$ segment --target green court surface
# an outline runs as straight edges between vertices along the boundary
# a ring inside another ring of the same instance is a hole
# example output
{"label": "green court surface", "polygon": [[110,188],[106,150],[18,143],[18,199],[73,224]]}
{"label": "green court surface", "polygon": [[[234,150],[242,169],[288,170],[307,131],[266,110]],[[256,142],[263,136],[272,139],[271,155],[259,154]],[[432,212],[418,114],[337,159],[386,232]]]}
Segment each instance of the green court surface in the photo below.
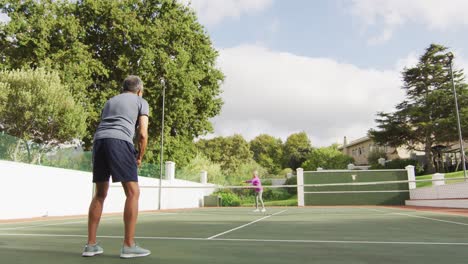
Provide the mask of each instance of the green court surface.
{"label": "green court surface", "polygon": [[136,259],[119,259],[119,251],[122,241],[123,224],[120,216],[104,216],[99,230],[99,240],[105,251],[103,255],[90,258],[81,258],[81,252],[86,240],[86,217],[61,220],[56,219],[9,223],[0,223],[0,250],[1,262],[6,264],[23,263],[73,264],[78,263],[208,263],[250,263],[261,264],[266,263],[420,263],[468,263],[468,217],[438,212],[419,211],[397,207],[334,207],[281,208],[269,208],[266,214],[252,212],[252,208],[212,208],[163,212],[148,212],[140,214],[137,230],[137,243],[153,251],[150,256]]}

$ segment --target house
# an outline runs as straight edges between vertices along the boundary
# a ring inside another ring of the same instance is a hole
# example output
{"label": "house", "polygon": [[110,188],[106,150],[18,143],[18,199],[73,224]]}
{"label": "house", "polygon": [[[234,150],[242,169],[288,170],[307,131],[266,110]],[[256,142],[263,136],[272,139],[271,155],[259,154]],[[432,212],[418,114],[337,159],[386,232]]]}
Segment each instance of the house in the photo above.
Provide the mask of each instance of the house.
{"label": "house", "polygon": [[403,147],[394,148],[389,146],[383,146],[377,145],[370,137],[366,136],[355,140],[348,143],[346,137],[344,137],[343,145],[337,148],[343,153],[354,158],[354,164],[360,166],[364,166],[369,165],[368,162],[369,153],[378,150],[385,152],[388,160],[414,158],[421,155],[424,155],[424,153],[416,151],[408,150]]}

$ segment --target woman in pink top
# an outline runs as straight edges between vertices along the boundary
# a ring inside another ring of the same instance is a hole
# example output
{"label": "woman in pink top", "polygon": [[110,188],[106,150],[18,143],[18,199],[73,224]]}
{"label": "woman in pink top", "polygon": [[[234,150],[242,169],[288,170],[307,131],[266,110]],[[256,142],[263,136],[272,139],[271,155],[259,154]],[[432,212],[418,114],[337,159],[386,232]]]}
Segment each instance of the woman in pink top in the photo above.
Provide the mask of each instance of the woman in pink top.
{"label": "woman in pink top", "polygon": [[265,212],[266,211],[262,197],[263,189],[261,182],[258,176],[258,172],[254,170],[252,179],[250,180],[245,181],[246,183],[250,183],[254,186],[256,196],[255,203],[256,208],[254,211],[254,212],[258,212],[260,211],[258,207],[259,201],[260,200],[262,207],[261,212]]}

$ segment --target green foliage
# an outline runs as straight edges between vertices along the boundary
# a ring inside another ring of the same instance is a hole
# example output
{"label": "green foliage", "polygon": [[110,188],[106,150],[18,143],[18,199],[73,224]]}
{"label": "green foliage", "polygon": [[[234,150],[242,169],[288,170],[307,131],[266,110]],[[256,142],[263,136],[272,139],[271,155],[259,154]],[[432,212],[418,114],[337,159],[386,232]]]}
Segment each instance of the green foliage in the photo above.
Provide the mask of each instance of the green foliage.
{"label": "green foliage", "polygon": [[324,169],[345,169],[349,163],[353,163],[353,158],[344,154],[340,151],[338,149],[336,145],[333,145],[329,147],[316,148],[311,151],[306,161],[302,164],[302,168],[306,170],[316,170],[320,167]]}
{"label": "green foliage", "polygon": [[25,141],[15,137],[2,133],[0,135],[0,159],[5,160],[30,163],[34,161],[35,162],[39,162],[42,153],[37,151],[41,149],[37,144],[35,144],[30,141]]}
{"label": "green foliage", "polygon": [[[394,147],[405,146],[409,149],[425,151],[428,172],[435,172],[432,147],[438,145],[445,145],[458,139],[455,110],[450,71],[450,61],[447,48],[440,45],[432,44],[421,57],[417,65],[411,68],[407,68],[402,72],[406,95],[405,99],[397,105],[395,113],[378,113],[379,118],[377,120],[379,130],[370,130],[369,134],[374,141],[382,145],[388,145]],[[464,81],[464,74],[462,70],[454,70],[453,74],[459,102],[461,113],[468,113],[468,98],[467,85]],[[464,117],[462,124],[462,129],[464,136],[468,136],[468,120]]]}
{"label": "green foliage", "polygon": [[294,170],[300,167],[307,158],[312,148],[310,140],[305,132],[299,132],[301,133],[296,133],[289,136],[286,141],[283,147],[283,166],[286,167],[291,168]]}
{"label": "green foliage", "polygon": [[381,158],[387,159],[387,155],[385,151],[378,148],[375,148],[369,152],[368,157],[368,164],[373,165],[379,164],[378,161]]}
{"label": "green foliage", "polygon": [[252,151],[254,160],[263,167],[268,169],[268,174],[278,174],[281,170],[281,160],[283,155],[282,144],[281,139],[278,139],[266,134],[262,134],[250,141],[250,150]]}
{"label": "green foliage", "polygon": [[84,108],[75,102],[68,87],[61,83],[59,76],[56,72],[48,72],[42,69],[24,70],[0,71],[0,106],[0,124],[2,124],[5,132],[15,137],[25,140],[26,147],[29,152],[32,142],[41,144],[38,147],[44,148],[39,152],[44,152],[61,143],[69,142],[74,139],[79,139],[84,135],[86,127],[85,123],[86,115]]}
{"label": "green foliage", "polygon": [[92,152],[88,151],[84,151],[79,148],[71,147],[73,148],[60,149],[44,156],[43,160],[41,165],[49,166],[67,169],[77,170],[91,172],[92,170]]}
{"label": "green foliage", "polygon": [[[168,160],[176,162],[177,166],[182,167],[188,164],[192,159],[196,157],[196,153],[197,153],[195,145],[192,139],[178,135],[170,137],[169,135],[165,137],[164,148],[164,160]],[[156,145],[156,149],[151,153],[155,156],[153,160],[148,159],[148,162],[155,163],[159,163],[160,161],[159,157],[160,153],[160,145]],[[159,142],[161,141],[155,140]]]}
{"label": "green foliage", "polygon": [[218,191],[214,194],[221,196],[222,202],[222,206],[240,206],[241,202],[241,200],[238,195],[232,192],[232,191],[228,189],[224,189],[219,191]]}
{"label": "green foliage", "polygon": [[265,180],[261,180],[262,185],[265,186],[271,186],[272,184],[272,180],[270,179],[263,179]]}
{"label": "green foliage", "polygon": [[253,160],[252,156],[252,152],[250,151],[248,142],[240,135],[235,135],[228,137],[218,137],[211,139],[203,139],[199,140],[196,144],[198,150],[204,155],[209,158],[212,162],[220,164],[222,169],[227,173],[231,173],[236,172],[237,168],[238,168],[244,164],[250,164]]}
{"label": "green foliage", "polygon": [[226,183],[228,184],[237,185],[241,182],[243,182],[247,179],[251,179],[254,170],[257,170],[260,176],[260,178],[265,177],[266,173],[267,173],[266,169],[262,167],[254,161],[252,159],[251,161],[244,163],[240,164],[235,170],[230,172],[226,172]]}
{"label": "green foliage", "polygon": [[278,175],[282,178],[284,178],[288,176],[290,174],[292,175],[293,174],[293,170],[290,168],[285,168],[280,171]]}
{"label": "green foliage", "polygon": [[207,171],[208,181],[210,183],[221,184],[225,184],[225,176],[222,172],[221,167],[219,164],[214,163],[207,158],[201,154],[197,154],[186,166],[184,166],[181,170],[177,172],[177,178],[190,180],[199,182],[200,176],[201,171]]}
{"label": "green foliage", "polygon": [[266,200],[271,200],[269,201],[278,200],[285,200],[289,199],[292,195],[287,189],[291,189],[289,188],[267,188],[263,193],[263,198]]}
{"label": "green foliage", "polygon": [[165,157],[169,157],[179,164],[185,164],[195,155],[188,141],[213,130],[209,119],[219,114],[222,105],[220,85],[224,78],[223,74],[215,66],[218,53],[213,47],[206,30],[200,25],[194,12],[178,1],[165,0],[143,1],[124,0],[116,1],[83,0],[75,1],[10,1],[0,1],[0,11],[12,18],[9,22],[0,24],[0,69],[35,68],[39,67],[56,70],[62,79],[70,88],[74,97],[88,112],[86,123],[85,143],[89,147],[105,101],[120,92],[120,84],[128,74],[136,74],[142,78],[145,88],[144,96],[151,106],[149,129],[151,137],[148,156],[152,162],[158,160],[161,125],[162,89],[166,86],[165,115],[164,133],[168,142],[175,143],[166,149]]}
{"label": "green foliage", "polygon": [[411,159],[397,159],[390,161],[386,162],[385,166],[379,165],[381,164],[376,164],[372,165],[369,169],[371,170],[386,169],[404,169],[409,165],[415,166],[415,171],[416,175],[420,175],[424,174],[424,170],[420,163],[418,161]]}
{"label": "green foliage", "polygon": [[[161,175],[160,167],[159,163],[147,163],[145,162],[144,164],[143,162],[138,171],[138,174],[142,176],[154,178],[158,178],[159,179]],[[163,169],[163,176],[164,174],[164,167]]]}
{"label": "green foliage", "polygon": [[[285,183],[285,185],[297,185],[297,176],[293,176],[289,178],[288,178]],[[297,193],[297,188],[286,188],[286,189],[290,195],[296,195]]]}
{"label": "green foliage", "polygon": [[16,138],[5,134],[4,133],[0,133],[0,160],[11,160],[11,153],[13,153],[13,150],[16,145]]}

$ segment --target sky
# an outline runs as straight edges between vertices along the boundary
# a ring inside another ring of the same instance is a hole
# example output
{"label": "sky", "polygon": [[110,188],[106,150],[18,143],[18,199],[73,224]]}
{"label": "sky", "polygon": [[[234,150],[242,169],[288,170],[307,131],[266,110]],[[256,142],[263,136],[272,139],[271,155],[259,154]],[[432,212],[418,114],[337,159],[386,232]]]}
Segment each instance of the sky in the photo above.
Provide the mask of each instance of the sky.
{"label": "sky", "polygon": [[462,0],[426,0],[313,0],[186,0],[196,12],[200,23],[204,26],[219,54],[217,65],[226,76],[222,87],[224,104],[220,115],[212,119],[215,131],[207,137],[241,134],[249,141],[263,132],[285,140],[290,134],[306,131],[314,147],[328,146],[335,143],[342,144],[344,135],[350,141],[366,136],[368,130],[376,127],[377,112],[390,112],[405,97],[402,88],[401,73],[404,68],[414,66],[431,42],[447,46],[455,55],[455,68],[459,69],[468,67],[468,1]]}
{"label": "sky", "polygon": [[[455,69],[468,69],[468,0],[357,0],[179,0],[189,5],[196,11],[199,21],[205,28],[219,54],[216,65],[225,74],[225,80],[221,86],[224,103],[220,115],[212,119],[215,132],[205,137],[240,135],[249,140],[263,133],[285,140],[290,134],[306,131],[314,147],[328,146],[335,143],[342,144],[344,135],[350,141],[366,136],[368,130],[376,127],[375,121],[377,112],[390,112],[404,97],[400,72],[405,68],[413,66],[432,42],[446,46],[455,54]],[[0,21],[9,19],[0,13]]]}

